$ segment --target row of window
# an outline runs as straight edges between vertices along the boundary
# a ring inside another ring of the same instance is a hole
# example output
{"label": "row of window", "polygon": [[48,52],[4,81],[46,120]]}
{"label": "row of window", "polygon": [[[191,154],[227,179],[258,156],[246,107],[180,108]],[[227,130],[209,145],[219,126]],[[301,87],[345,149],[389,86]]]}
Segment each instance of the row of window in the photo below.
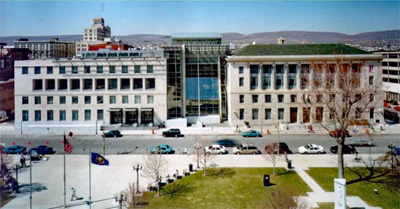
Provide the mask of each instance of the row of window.
{"label": "row of window", "polygon": [[[84,74],[89,74],[92,72],[93,66],[84,66],[83,69]],[[103,66],[96,66],[94,71],[98,74],[102,74],[104,73]],[[108,66],[108,73],[111,74],[115,74],[116,72],[116,66]],[[133,70],[134,73],[141,73],[141,66],[139,65],[134,65]],[[148,73],[152,73],[154,72],[153,68],[153,65],[146,65],[146,72]],[[122,66],[121,67],[121,72],[124,73],[129,73],[129,67],[125,65],[124,65]],[[66,74],[66,68],[65,66],[61,66],[57,68],[59,69],[59,74]],[[47,74],[53,74],[54,72],[53,67],[49,65],[46,69]],[[71,73],[74,74],[78,74],[78,66],[72,66],[71,69]],[[41,74],[41,71],[42,67],[34,67],[34,74]],[[22,74],[29,74],[29,67],[22,67]]]}
{"label": "row of window", "polygon": [[[129,104],[129,95],[125,95],[121,97],[119,96],[109,96],[109,104],[116,104],[117,102],[117,97],[121,99],[121,103],[124,104]],[[141,100],[142,95],[134,95],[134,104],[141,104]],[[84,96],[84,104],[92,104],[92,96]],[[40,96],[35,96],[34,99],[34,104],[39,105],[37,104],[42,104],[42,97]],[[71,96],[71,104],[79,104],[79,97],[77,96]],[[55,104],[53,96],[47,96],[46,100],[46,104]],[[65,96],[59,96],[59,103],[60,105],[68,103],[66,101],[67,97]],[[154,96],[152,95],[147,95],[147,104],[151,104],[154,103]],[[29,105],[29,97],[25,96],[23,97],[22,98],[22,104],[25,105]],[[97,104],[102,104],[104,103],[103,96],[97,96]]]}
{"label": "row of window", "polygon": [[[42,121],[42,111],[40,110],[34,110],[34,121]],[[91,110],[87,109],[85,110],[84,111],[84,120],[86,121],[90,121],[92,120],[91,115]],[[72,121],[78,121],[79,119],[79,111],[77,110],[72,110],[71,113],[72,117]],[[29,110],[22,110],[22,121],[29,121]],[[59,121],[66,121],[66,110],[59,110]],[[54,111],[52,110],[47,110],[47,121],[54,121]],[[104,113],[104,109],[98,109],[97,112],[97,120],[103,120]]]}
{"label": "row of window", "polygon": [[[145,86],[143,84],[143,78],[119,78],[121,79],[113,78],[107,79],[108,84],[107,86],[107,90],[118,90],[118,79],[119,81],[119,90],[127,90],[131,89],[131,83],[133,84],[132,87],[133,90],[143,90],[143,86],[147,90],[155,90],[155,78],[145,78]],[[69,79],[69,90],[93,90],[93,87],[95,87],[95,90],[105,90],[106,86],[106,79],[101,78],[102,79],[94,79],[94,83],[92,78],[86,79]],[[52,91],[56,89],[56,79],[45,79],[45,84],[44,88],[47,92],[47,90]],[[43,90],[43,79],[33,79],[32,91],[39,91]],[[57,79],[57,90],[68,90],[68,79]]]}
{"label": "row of window", "polygon": [[[323,100],[323,95],[321,94],[316,94],[314,100],[313,98],[313,102],[322,102]],[[281,94],[277,94],[277,103],[284,103],[284,99],[285,95]],[[304,102],[311,102],[311,98],[312,99],[310,94],[303,94],[303,98],[302,98]],[[264,96],[264,102],[267,103],[271,103],[272,101],[272,96],[269,94],[265,95]],[[290,103],[296,103],[297,101],[297,95],[291,93],[290,98]],[[360,94],[355,94],[353,99],[354,101],[355,102],[363,100],[362,95]],[[252,101],[252,103],[258,103],[259,101],[259,95],[251,95]],[[245,95],[239,95],[239,103],[244,103],[245,99]],[[336,97],[336,95],[335,94],[331,94],[330,96],[329,94],[329,101],[334,101]],[[369,100],[370,102],[374,101],[374,96],[375,95],[371,94],[369,96]],[[343,98],[343,102],[348,101],[346,100],[351,98]]]}

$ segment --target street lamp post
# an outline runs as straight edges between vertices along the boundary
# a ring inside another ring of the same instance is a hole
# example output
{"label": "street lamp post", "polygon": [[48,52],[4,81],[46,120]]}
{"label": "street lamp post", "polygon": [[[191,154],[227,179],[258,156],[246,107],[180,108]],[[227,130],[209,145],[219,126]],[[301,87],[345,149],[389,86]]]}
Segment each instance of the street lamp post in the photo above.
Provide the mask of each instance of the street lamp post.
{"label": "street lamp post", "polygon": [[139,193],[139,170],[142,170],[142,167],[138,162],[136,166],[133,166],[133,170],[135,171],[136,169],[137,175],[137,193]]}
{"label": "street lamp post", "polygon": [[105,122],[103,119],[103,135],[102,133],[103,141],[103,156],[105,156],[106,145],[105,142]]}

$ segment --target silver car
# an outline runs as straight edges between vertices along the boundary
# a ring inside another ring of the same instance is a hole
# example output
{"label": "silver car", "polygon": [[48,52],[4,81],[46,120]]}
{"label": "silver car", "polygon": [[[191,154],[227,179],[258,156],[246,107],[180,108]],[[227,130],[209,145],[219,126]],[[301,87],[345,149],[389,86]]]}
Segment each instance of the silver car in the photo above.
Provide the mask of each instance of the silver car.
{"label": "silver car", "polygon": [[245,143],[243,143],[233,148],[233,154],[261,154],[261,151],[253,144]]}

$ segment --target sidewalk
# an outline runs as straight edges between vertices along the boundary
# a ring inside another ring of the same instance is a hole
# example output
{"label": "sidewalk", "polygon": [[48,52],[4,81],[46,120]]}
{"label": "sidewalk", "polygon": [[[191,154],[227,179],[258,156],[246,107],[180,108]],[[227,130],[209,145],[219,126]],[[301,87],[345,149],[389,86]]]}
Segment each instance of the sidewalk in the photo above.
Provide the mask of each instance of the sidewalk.
{"label": "sidewalk", "polygon": [[[187,135],[238,135],[245,131],[252,130],[256,130],[260,132],[264,135],[271,134],[273,135],[278,134],[278,130],[275,126],[265,126],[261,128],[260,126],[253,126],[250,128],[243,126],[238,127],[238,131],[236,133],[236,127],[231,127],[227,124],[218,124],[214,126],[198,127],[183,127],[179,128],[182,134]],[[290,134],[301,134],[305,135],[312,134],[328,134],[328,132],[319,125],[314,123],[313,128],[313,132],[308,132],[307,125],[303,124],[289,124],[285,127],[281,126],[279,133],[283,135]],[[170,129],[166,128],[159,129],[155,127],[151,128],[149,127],[145,129],[141,128],[136,129],[134,128],[127,128],[125,127],[120,130],[123,135],[151,135],[154,129],[154,135],[161,136],[163,131]],[[14,128],[14,124],[10,122],[6,122],[4,123],[0,123],[0,136],[7,135],[21,135],[21,131]],[[400,124],[394,124],[396,125],[385,126],[383,131],[380,130],[378,126],[373,127],[375,131],[371,131],[371,134],[400,134]],[[23,134],[38,135],[62,135],[63,131],[59,131],[55,132],[51,129],[49,130],[24,131]],[[366,126],[356,126],[356,132],[353,132],[353,127],[349,127],[348,129],[351,135],[361,135],[366,133]],[[96,134],[95,129],[89,129],[85,131],[79,131],[73,132],[77,135],[92,135]]]}
{"label": "sidewalk", "polygon": [[[126,189],[129,181],[136,183],[136,171],[133,170],[133,166],[142,161],[144,155],[109,155],[105,157],[110,161],[110,166],[102,166],[92,165],[91,169],[92,175],[92,201],[105,200],[93,204],[91,208],[109,208],[116,207],[118,203],[113,199],[103,200],[113,197]],[[48,161],[33,163],[32,175],[34,188],[33,197],[33,208],[49,208],[63,205],[63,155],[52,155]],[[313,179],[306,174],[305,170],[309,167],[337,167],[337,159],[336,155],[322,155],[318,156],[306,155],[290,155],[289,157],[300,176],[310,187],[314,191],[308,193],[308,197],[302,197],[317,207],[317,202],[333,202],[334,198],[333,193],[325,192],[322,189]],[[67,204],[75,204],[80,201],[70,201],[71,187],[75,188],[79,197],[83,197],[82,202],[88,200],[89,186],[89,155],[69,155],[66,157],[67,177]],[[208,165],[215,164],[219,167],[272,167],[272,164],[260,155],[217,155]],[[20,194],[4,207],[4,209],[25,208],[29,208],[29,169],[24,169],[19,172],[19,177],[20,185],[24,185],[26,191]],[[168,160],[168,169],[160,175],[164,177],[168,174],[173,174],[177,168],[180,172],[184,169],[188,170],[188,165],[192,164],[196,167],[196,160],[194,155],[165,155]],[[362,206],[369,208],[362,200],[357,197],[348,197],[348,206]],[[142,171],[139,171],[139,185],[141,190],[145,189],[151,180],[140,175]],[[354,161],[354,156],[349,156],[345,155],[345,162],[347,166],[363,166],[363,164]],[[286,163],[283,156],[277,164],[277,167],[286,167]],[[14,163],[19,163],[19,156],[14,156]],[[89,208],[86,204],[73,208]],[[365,157],[369,155],[361,155],[361,157]],[[373,155],[374,158],[379,155]]]}

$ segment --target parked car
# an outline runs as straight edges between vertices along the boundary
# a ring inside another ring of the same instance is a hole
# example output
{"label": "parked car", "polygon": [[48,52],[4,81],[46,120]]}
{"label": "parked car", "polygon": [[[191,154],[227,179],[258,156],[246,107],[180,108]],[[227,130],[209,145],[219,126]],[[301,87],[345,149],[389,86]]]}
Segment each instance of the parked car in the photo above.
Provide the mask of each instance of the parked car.
{"label": "parked car", "polygon": [[105,135],[102,136],[107,137],[115,137],[113,138],[117,137],[121,137],[123,136],[120,132],[119,130],[112,130],[110,131],[109,131],[103,134]]}
{"label": "parked car", "polygon": [[227,147],[233,147],[237,146],[237,142],[233,140],[229,139],[220,139],[222,140],[218,140],[216,143],[219,145],[221,145]]}
{"label": "parked car", "polygon": [[356,147],[365,147],[374,146],[375,144],[373,143],[373,139],[364,139],[360,138],[358,139],[356,138],[348,141],[348,145]]}
{"label": "parked car", "polygon": [[169,129],[169,130],[162,132],[164,138],[165,137],[182,137],[185,135],[181,134],[180,129]]}
{"label": "parked car", "polygon": [[233,148],[233,154],[261,154],[261,152],[254,144],[244,143]]}
{"label": "parked car", "polygon": [[242,135],[244,137],[262,137],[261,133],[255,130],[248,130],[250,131],[243,132]]}
{"label": "parked car", "polygon": [[205,148],[205,152],[209,154],[225,154],[229,152],[224,148],[226,147],[219,145],[212,145],[210,146],[209,146]]}
{"label": "parked car", "polygon": [[[330,131],[329,135],[332,137],[341,137],[342,132],[341,129],[338,129]],[[348,130],[345,130],[345,136],[347,137],[351,137],[351,135],[350,135]]]}
{"label": "parked car", "polygon": [[314,144],[307,144],[307,145],[299,147],[298,150],[299,153],[304,154],[321,154],[325,153],[324,148],[322,146]]}
{"label": "parked car", "polygon": [[4,149],[4,153],[9,154],[20,154],[25,152],[26,151],[26,147],[25,147],[18,145],[14,145],[10,147],[5,147]]}
{"label": "parked car", "polygon": [[[291,154],[293,153],[289,148],[287,144],[283,142],[279,142],[279,153],[283,154],[284,153]],[[266,153],[270,153],[270,150],[275,148],[277,143],[277,142],[270,144],[266,146],[265,147],[264,151],[265,149]],[[277,152],[278,151],[273,152],[276,154]]]}
{"label": "parked car", "polygon": [[175,152],[172,148],[172,147],[166,144],[162,144],[156,147],[152,147],[150,150],[150,153],[153,154],[174,154]]}
{"label": "parked car", "polygon": [[55,152],[52,147],[49,147],[45,145],[40,145],[40,146],[33,148],[31,148],[28,152],[30,155],[32,151],[33,150],[37,152],[37,153],[41,155],[44,154],[54,154]]}
{"label": "parked car", "polygon": [[[352,154],[356,153],[356,149],[353,147],[355,146],[343,145],[343,154]],[[330,147],[330,151],[334,154],[336,154],[338,151],[338,145]]]}

